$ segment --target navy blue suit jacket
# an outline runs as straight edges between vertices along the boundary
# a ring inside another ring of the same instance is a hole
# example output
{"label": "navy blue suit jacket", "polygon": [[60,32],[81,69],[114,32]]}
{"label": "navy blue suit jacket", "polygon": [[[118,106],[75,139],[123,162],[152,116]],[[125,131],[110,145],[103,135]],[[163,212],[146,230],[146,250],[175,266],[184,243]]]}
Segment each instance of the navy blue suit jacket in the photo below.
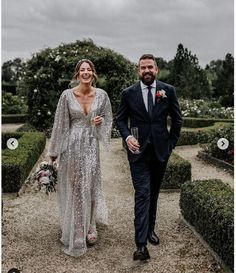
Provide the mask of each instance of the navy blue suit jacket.
{"label": "navy blue suit jacket", "polygon": [[[129,161],[134,162],[141,156],[146,146],[151,134],[151,139],[154,147],[157,160],[162,162],[167,161],[174,147],[175,147],[179,137],[182,124],[182,120],[180,108],[174,87],[158,80],[156,82],[156,91],[163,90],[165,91],[166,98],[162,97],[158,101],[156,96],[155,103],[152,114],[152,118],[150,118],[144,104],[140,82],[138,82],[124,90],[123,89],[120,105],[116,117],[116,123],[121,135],[124,140],[131,134],[130,129],[132,127],[138,127],[140,149],[141,153],[139,155],[128,152],[128,157]],[[170,131],[167,128],[167,117],[169,114],[171,121]]]}

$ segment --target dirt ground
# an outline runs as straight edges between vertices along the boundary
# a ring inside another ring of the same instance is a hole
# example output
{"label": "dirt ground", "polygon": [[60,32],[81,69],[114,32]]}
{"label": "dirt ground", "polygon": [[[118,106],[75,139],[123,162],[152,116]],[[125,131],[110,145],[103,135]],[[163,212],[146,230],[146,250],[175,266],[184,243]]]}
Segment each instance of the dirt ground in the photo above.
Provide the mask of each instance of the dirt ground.
{"label": "dirt ground", "polygon": [[9,269],[16,267],[24,273],[112,273],[116,272],[125,273],[145,272],[166,273],[226,273],[217,262],[198,240],[192,232],[182,221],[180,217],[179,198],[179,192],[161,191],[158,208],[158,223],[156,227],[156,231],[160,238],[160,246],[148,245],[151,258],[148,262],[133,261],[132,256],[135,249],[134,240],[133,211],[133,190],[126,156],[121,144],[121,139],[112,139],[111,152],[107,153],[101,151],[103,186],[109,211],[109,226],[98,226],[99,239],[97,244],[88,250],[86,254],[78,258],[74,258],[66,255],[62,251],[62,245],[59,240],[60,236],[56,192],[47,197],[44,192],[35,192],[33,188],[26,187],[17,198],[15,194],[3,194],[2,237],[2,272],[7,273]]}

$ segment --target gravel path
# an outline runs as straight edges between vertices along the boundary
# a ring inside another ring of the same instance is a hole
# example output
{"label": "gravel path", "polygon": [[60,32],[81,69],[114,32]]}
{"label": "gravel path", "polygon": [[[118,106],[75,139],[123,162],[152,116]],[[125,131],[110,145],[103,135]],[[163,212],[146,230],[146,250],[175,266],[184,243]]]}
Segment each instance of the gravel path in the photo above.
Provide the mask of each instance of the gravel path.
{"label": "gravel path", "polygon": [[192,168],[192,180],[205,179],[213,179],[215,178],[220,179],[224,182],[228,184],[232,187],[234,187],[234,179],[232,175],[226,171],[222,169],[216,167],[216,166],[208,164],[202,160],[197,157],[198,151],[202,150],[201,149],[199,145],[189,145],[185,146],[177,146],[175,149],[175,153],[176,153],[187,160],[191,162]]}
{"label": "gravel path", "polygon": [[98,226],[99,238],[97,245],[89,249],[87,253],[81,257],[75,258],[66,255],[61,251],[60,234],[57,214],[58,216],[56,197],[54,193],[48,196],[41,192],[34,192],[33,188],[29,188],[17,198],[15,194],[3,194],[2,249],[2,272],[7,273],[10,268],[16,267],[24,273],[102,273],[118,272],[123,273],[147,272],[164,273],[225,273],[207,250],[202,245],[180,219],[179,198],[179,192],[161,192],[158,209],[159,220],[156,230],[160,237],[160,246],[148,245],[151,257],[149,261],[145,263],[132,261],[132,254],[135,249],[134,240],[133,213],[133,190],[126,155],[122,148],[121,139],[112,139],[112,148],[110,153],[101,152],[101,156],[103,179],[103,185],[109,211],[109,226]]}
{"label": "gravel path", "polygon": [[16,131],[16,130],[24,125],[25,124],[2,124],[2,132],[12,132]]}

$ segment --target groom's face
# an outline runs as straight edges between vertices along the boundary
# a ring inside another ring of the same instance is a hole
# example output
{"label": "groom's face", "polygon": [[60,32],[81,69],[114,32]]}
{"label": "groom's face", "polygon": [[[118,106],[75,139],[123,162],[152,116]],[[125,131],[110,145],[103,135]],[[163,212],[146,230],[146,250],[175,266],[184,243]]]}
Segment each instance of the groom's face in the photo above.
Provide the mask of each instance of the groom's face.
{"label": "groom's face", "polygon": [[155,79],[158,72],[158,68],[154,60],[150,59],[141,59],[139,63],[138,70],[139,77],[142,82],[146,85],[148,85],[152,84]]}

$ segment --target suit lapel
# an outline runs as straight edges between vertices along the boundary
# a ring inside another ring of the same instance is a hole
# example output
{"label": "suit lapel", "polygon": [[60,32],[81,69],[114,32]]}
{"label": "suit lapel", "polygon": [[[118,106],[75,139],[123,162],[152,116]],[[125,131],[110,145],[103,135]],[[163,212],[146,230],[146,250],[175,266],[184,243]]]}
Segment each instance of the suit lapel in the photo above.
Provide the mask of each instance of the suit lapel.
{"label": "suit lapel", "polygon": [[154,115],[158,112],[159,108],[159,103],[157,102],[156,95],[157,91],[162,90],[163,87],[162,86],[157,79],[156,83],[156,87],[155,98],[155,103],[153,109],[153,115]]}

